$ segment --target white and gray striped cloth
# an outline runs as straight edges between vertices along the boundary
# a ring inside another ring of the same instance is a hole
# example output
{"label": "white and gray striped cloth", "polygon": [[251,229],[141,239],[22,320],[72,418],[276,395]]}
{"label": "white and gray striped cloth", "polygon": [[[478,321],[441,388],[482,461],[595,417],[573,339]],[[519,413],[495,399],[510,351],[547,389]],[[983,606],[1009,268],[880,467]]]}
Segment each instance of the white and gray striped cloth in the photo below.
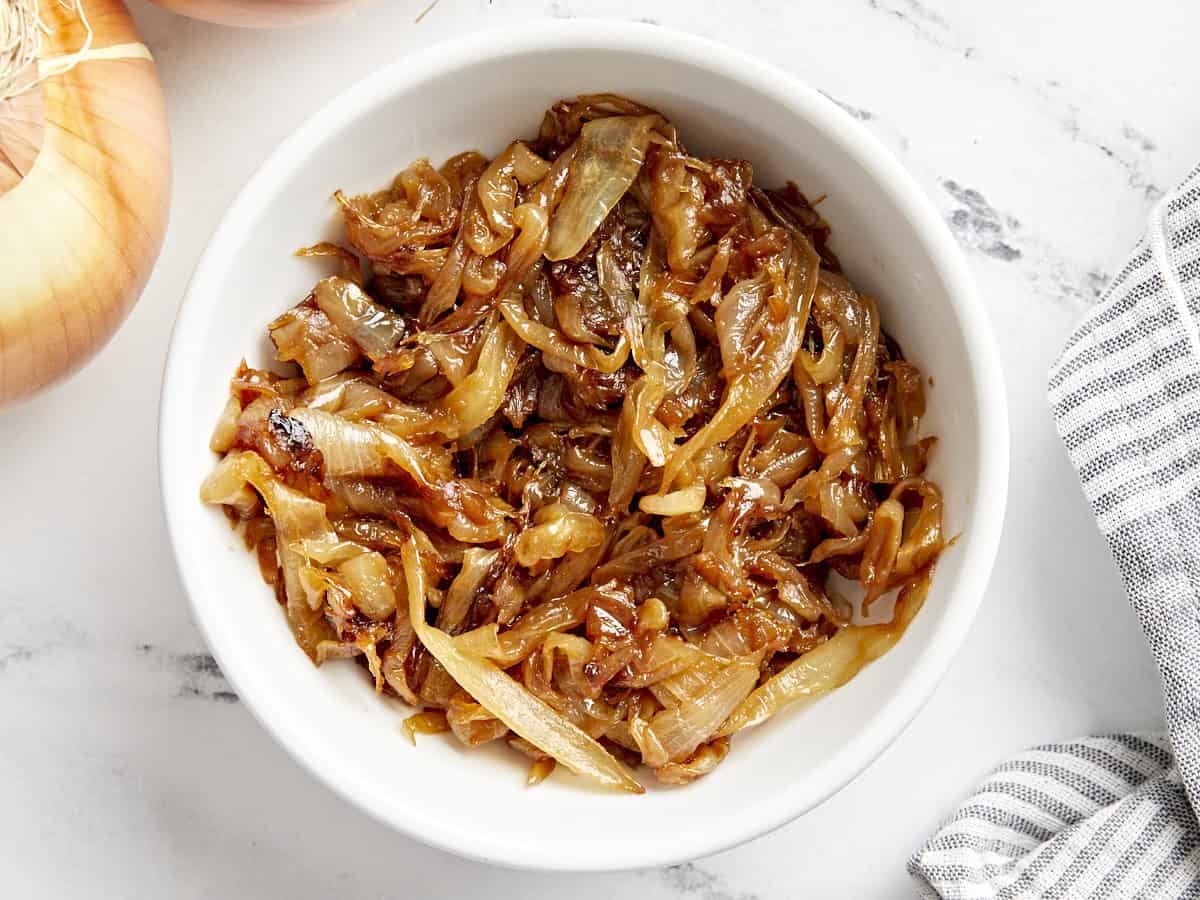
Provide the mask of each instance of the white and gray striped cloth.
{"label": "white and gray striped cloth", "polygon": [[1200,801],[1200,255],[1200,168],[1155,207],[1146,235],[1097,305],[1077,328],[1050,373],[1049,398],[1058,429],[1119,568],[1162,678],[1168,734],[1112,735],[1038,747],[999,767],[912,858],[908,868],[928,898],[1200,898],[1200,831],[1194,811]]}

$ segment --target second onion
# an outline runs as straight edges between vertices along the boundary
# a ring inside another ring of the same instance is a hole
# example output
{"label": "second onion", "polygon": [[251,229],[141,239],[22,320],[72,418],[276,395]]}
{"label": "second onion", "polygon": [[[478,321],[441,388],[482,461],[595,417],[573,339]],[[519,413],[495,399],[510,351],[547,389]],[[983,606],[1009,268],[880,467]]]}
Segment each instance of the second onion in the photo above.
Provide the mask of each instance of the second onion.
{"label": "second onion", "polygon": [[0,407],[27,397],[80,367],[111,337],[142,291],[159,252],[167,221],[170,183],[169,140],[164,102],[156,68],[121,0],[81,0],[72,4],[40,0],[35,13],[43,29],[37,63],[23,74],[34,86],[0,103],[0,334]]}

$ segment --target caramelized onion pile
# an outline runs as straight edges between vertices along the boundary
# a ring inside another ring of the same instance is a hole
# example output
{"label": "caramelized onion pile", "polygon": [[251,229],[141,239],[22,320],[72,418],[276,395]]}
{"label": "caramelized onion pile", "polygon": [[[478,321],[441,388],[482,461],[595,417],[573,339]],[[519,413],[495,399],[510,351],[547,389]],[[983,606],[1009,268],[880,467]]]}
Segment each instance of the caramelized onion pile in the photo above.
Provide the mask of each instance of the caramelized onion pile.
{"label": "caramelized onion pile", "polygon": [[615,789],[642,791],[626,765],[645,764],[665,783],[683,784],[709,772],[726,757],[733,732],[763,722],[787,703],[831,691],[892,645],[919,609],[931,569],[944,545],[941,493],[923,474],[934,438],[918,436],[924,405],[921,375],[884,331],[874,301],[851,286],[827,244],[829,228],[798,188],[759,189],[745,160],[691,157],[672,124],[652,109],[615,95],[590,95],[554,104],[534,140],[514,142],[493,160],[467,151],[436,167],[418,159],[378,194],[338,195],[348,247],[325,243],[302,251],[339,267],[268,327],[280,364],[269,371],[240,367],[210,446],[223,457],[201,491],[240,524],[301,648],[316,662],[352,657],[364,664],[378,689],[422,709],[404,723],[409,736],[448,730],[469,747],[501,739],[531,760],[530,783],[542,780],[557,763]]}

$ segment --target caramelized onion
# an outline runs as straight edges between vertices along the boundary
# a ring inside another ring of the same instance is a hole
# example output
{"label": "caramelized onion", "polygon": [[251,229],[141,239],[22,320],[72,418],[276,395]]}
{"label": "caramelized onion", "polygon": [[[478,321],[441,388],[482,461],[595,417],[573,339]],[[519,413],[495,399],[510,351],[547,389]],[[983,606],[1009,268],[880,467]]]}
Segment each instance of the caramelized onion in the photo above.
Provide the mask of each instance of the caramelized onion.
{"label": "caramelized onion", "polygon": [[628,189],[638,174],[655,128],[663,124],[660,117],[652,115],[639,117],[617,116],[595,119],[582,126],[567,188],[551,227],[545,256],[551,260],[561,260],[575,256]]}
{"label": "caramelized onion", "polygon": [[455,680],[483,707],[519,735],[576,773],[593,779],[607,787],[637,793],[645,791],[625,768],[590,737],[487,660],[463,653],[447,634],[424,623],[425,579],[416,542],[412,541],[402,552],[409,599],[410,618],[422,643]]}
{"label": "caramelized onion", "polygon": [[[537,140],[511,142],[494,160],[466,152],[438,167],[418,159],[381,192],[339,199],[349,247],[320,245],[343,269],[269,324],[279,373],[239,367],[209,444],[222,458],[200,493],[236,520],[283,603],[296,640],[316,663],[342,659],[365,668],[377,688],[424,710],[404,720],[408,736],[446,731],[468,748],[501,741],[533,761],[529,781],[542,780],[557,764],[622,792],[643,790],[610,749],[653,769],[660,782],[683,785],[712,771],[729,754],[734,732],[766,720],[786,704],[832,691],[901,638],[945,543],[942,492],[924,473],[935,439],[919,434],[925,403],[921,373],[883,330],[876,305],[839,272],[826,225],[795,186],[768,192],[754,187],[749,162],[690,156],[674,127],[652,110],[612,94],[562,101],[547,112]],[[899,590],[895,614],[884,624],[860,624],[877,600]]]}

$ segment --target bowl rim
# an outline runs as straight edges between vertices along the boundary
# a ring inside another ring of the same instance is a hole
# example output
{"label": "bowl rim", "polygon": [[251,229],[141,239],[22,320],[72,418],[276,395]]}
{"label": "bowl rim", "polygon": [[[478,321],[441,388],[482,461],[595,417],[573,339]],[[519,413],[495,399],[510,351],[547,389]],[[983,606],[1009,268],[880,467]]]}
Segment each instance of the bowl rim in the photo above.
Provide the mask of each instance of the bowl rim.
{"label": "bowl rim", "polygon": [[[454,854],[510,868],[556,871],[613,871],[681,863],[728,849],[777,829],[825,801],[867,768],[904,730],[929,699],[960,648],[980,606],[997,553],[1007,498],[1010,442],[1004,382],[992,330],[964,258],[937,209],[910,174],[865,127],[818,90],[770,64],[715,41],[656,25],[610,20],[574,19],[479,30],[404,56],[342,90],[287,137],[252,174],[221,219],[195,267],[170,338],[160,398],[158,448],[159,477],[170,544],[195,621],[228,680],[254,716],[295,761],[353,805],[411,838]],[[522,847],[488,838],[459,823],[427,821],[419,809],[401,814],[381,808],[362,784],[305,740],[304,729],[289,721],[278,700],[248,668],[229,667],[209,602],[189,587],[201,560],[183,551],[182,504],[196,502],[194,485],[174,486],[169,479],[179,435],[169,426],[179,418],[176,386],[187,377],[186,348],[201,331],[207,309],[202,302],[214,269],[220,277],[221,261],[237,249],[244,223],[307,156],[308,147],[397,91],[480,60],[567,49],[596,49],[632,52],[704,68],[775,99],[823,131],[872,173],[906,219],[923,235],[961,323],[963,337],[976,377],[980,480],[963,532],[970,534],[955,594],[925,649],[905,676],[899,699],[877,712],[827,767],[825,780],[798,783],[738,818],[724,817],[714,829],[635,846],[605,843],[603,854],[584,850],[547,857],[534,846]]]}

